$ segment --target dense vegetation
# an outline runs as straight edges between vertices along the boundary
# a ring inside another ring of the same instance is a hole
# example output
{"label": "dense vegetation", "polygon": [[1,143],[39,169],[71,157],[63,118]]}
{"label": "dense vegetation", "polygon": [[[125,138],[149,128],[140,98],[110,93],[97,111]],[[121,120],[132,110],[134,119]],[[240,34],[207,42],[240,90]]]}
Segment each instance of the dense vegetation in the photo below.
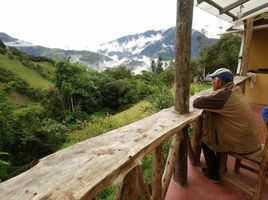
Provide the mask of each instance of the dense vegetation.
{"label": "dense vegetation", "polygon": [[[0,40],[0,180],[4,180],[17,174],[31,167],[40,158],[54,152],[59,149],[90,137],[95,136],[124,125],[149,115],[156,111],[173,105],[172,87],[174,82],[174,62],[170,63],[164,70],[161,57],[152,67],[152,72],[145,71],[138,75],[134,75],[127,67],[121,66],[106,69],[102,72],[91,70],[78,63],[70,63],[68,59],[61,61],[55,61],[41,57],[28,56],[14,48],[6,47]],[[209,55],[222,55],[219,47],[226,43],[230,45],[234,43],[233,49],[239,49],[237,39],[232,39],[233,35],[224,37],[204,50],[193,66],[193,77],[200,74],[195,71],[211,70],[218,58]],[[227,67],[233,69],[234,63],[225,62],[228,66],[222,64],[216,67]],[[196,92],[202,87],[194,85],[191,90],[191,94]],[[231,50],[228,55],[235,60],[238,56]],[[13,100],[13,96],[20,97],[20,101]],[[127,108],[133,109],[128,113]]]}

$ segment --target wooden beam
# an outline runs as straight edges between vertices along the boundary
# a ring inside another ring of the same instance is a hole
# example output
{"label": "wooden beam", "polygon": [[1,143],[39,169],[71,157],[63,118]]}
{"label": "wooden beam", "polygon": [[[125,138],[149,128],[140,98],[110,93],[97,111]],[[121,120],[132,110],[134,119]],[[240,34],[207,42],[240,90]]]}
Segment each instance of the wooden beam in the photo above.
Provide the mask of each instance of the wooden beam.
{"label": "wooden beam", "polygon": [[163,156],[162,145],[158,146],[153,152],[153,167],[152,174],[153,172],[152,191],[152,200],[162,200],[162,164]]}
{"label": "wooden beam", "polygon": [[145,200],[149,200],[151,199],[151,195],[149,190],[148,185],[142,173],[141,167],[140,166],[138,172],[140,187],[141,185],[141,189],[143,192],[144,198]]}
{"label": "wooden beam", "polygon": [[[213,1],[211,0],[197,0],[197,3],[200,4],[201,2],[205,2],[209,4],[219,10],[219,15],[223,9],[223,7],[222,7]],[[238,17],[227,11],[223,14],[225,14],[231,17],[232,19],[233,17],[233,21],[234,21],[238,19]]]}
{"label": "wooden beam", "polygon": [[166,163],[164,170],[164,172],[162,178],[162,199],[165,199],[166,194],[169,186],[172,175],[174,171],[175,165],[176,160],[178,156],[178,150],[180,146],[180,144],[182,140],[183,135],[182,131],[181,131],[174,135],[170,146],[169,153],[167,158]]}
{"label": "wooden beam", "polygon": [[250,0],[239,0],[225,7],[220,11],[220,15],[221,15],[239,6],[249,1]]}
{"label": "wooden beam", "polygon": [[254,19],[253,18],[249,18],[247,21],[246,32],[244,34],[244,44],[242,56],[241,69],[241,75],[245,77],[248,69],[249,58],[249,54],[251,45],[252,34],[253,30],[253,23]]}
{"label": "wooden beam", "polygon": [[268,7],[268,3],[266,3],[264,4],[259,6],[246,12],[242,15],[242,19],[243,18],[260,10]]}
{"label": "wooden beam", "polygon": [[173,176],[173,180],[180,185],[183,186],[187,184],[188,169],[187,164],[187,159],[188,149],[187,138],[186,140],[188,133],[188,127],[185,127],[183,130],[183,139],[179,147],[178,160],[177,158],[176,163]]}
{"label": "wooden beam", "polygon": [[201,148],[200,144],[202,132],[203,119],[202,115],[201,117],[197,119],[197,120],[192,123],[193,129],[193,134],[192,143],[194,154],[194,165],[196,165],[200,163]]}
{"label": "wooden beam", "polygon": [[119,194],[116,198],[116,199],[121,200],[137,200],[139,197],[139,188],[140,190],[139,183],[139,174],[138,176],[139,171],[139,167],[136,167],[132,170],[126,175],[120,188],[120,190]]}
{"label": "wooden beam", "polygon": [[[181,114],[189,113],[190,86],[191,70],[191,42],[192,28],[193,6],[193,0],[177,0],[176,30],[175,63],[175,77],[176,81],[175,98],[175,111]],[[174,180],[178,183],[182,185],[187,184],[187,160],[185,157],[185,155],[187,159],[187,145],[186,137],[184,137],[184,141],[181,141],[181,144],[179,152],[178,160],[175,167],[178,170],[174,174]],[[189,134],[184,131],[183,134]]]}

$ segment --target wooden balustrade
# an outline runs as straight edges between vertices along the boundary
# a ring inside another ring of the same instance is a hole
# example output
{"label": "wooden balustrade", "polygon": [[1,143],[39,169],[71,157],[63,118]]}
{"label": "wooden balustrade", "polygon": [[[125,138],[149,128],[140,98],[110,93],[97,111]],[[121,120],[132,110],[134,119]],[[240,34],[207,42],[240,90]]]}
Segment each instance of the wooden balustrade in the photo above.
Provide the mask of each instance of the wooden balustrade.
{"label": "wooden balustrade", "polygon": [[[162,110],[152,116],[93,138],[88,139],[73,146],[59,151],[40,160],[39,163],[29,170],[0,184],[0,199],[16,200],[37,199],[94,199],[94,197],[108,187],[121,183],[120,189],[117,194],[115,199],[136,199],[141,195],[146,199],[164,199],[175,167],[175,163],[177,159],[181,141],[186,138],[188,145],[183,148],[193,147],[189,143],[188,135],[185,131],[188,124],[193,123],[194,137],[196,141],[193,142],[194,149],[189,151],[192,155],[193,163],[198,163],[200,154],[200,148],[197,141],[200,141],[200,127],[202,110],[190,108],[191,113],[182,115],[176,113],[173,107],[171,108]],[[142,174],[140,166],[143,158],[149,153],[153,153],[153,170],[152,193],[151,195],[147,184]],[[162,169],[162,144],[174,135],[165,167],[166,168]],[[240,77],[235,80],[238,84],[246,80],[248,77]],[[192,97],[190,101],[201,95],[205,94],[209,91],[204,91]]]}

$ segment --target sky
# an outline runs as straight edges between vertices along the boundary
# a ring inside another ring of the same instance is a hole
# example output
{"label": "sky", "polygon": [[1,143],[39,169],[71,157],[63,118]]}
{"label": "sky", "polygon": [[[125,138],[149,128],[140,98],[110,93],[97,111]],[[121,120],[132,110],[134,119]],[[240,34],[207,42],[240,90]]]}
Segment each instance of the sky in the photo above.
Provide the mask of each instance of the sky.
{"label": "sky", "polygon": [[[142,33],[148,30],[156,30],[167,29],[176,25],[176,0],[0,0],[0,32],[3,32],[15,38],[30,42],[34,44],[52,48],[60,48],[67,49],[96,51],[98,45],[114,40],[123,36]],[[193,24],[192,28],[198,30],[205,29],[210,37],[216,37],[231,25],[228,23],[213,16],[205,12],[198,8],[194,7]],[[219,29],[220,25],[224,29]]]}

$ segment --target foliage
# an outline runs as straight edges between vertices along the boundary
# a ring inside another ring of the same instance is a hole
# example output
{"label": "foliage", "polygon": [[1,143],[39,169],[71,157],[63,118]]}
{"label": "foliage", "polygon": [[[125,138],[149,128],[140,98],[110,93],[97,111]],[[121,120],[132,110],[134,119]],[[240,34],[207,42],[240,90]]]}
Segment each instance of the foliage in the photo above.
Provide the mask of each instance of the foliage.
{"label": "foliage", "polygon": [[[11,59],[10,56],[2,55],[0,53],[0,68],[7,70],[11,72],[21,79],[26,82],[30,85],[30,87],[38,89],[46,89],[54,85],[52,83],[51,81],[45,79],[36,72],[29,68],[25,67],[22,63],[15,59],[15,57]],[[8,54],[8,55],[12,55],[9,51]]]}
{"label": "foliage", "polygon": [[4,43],[3,43],[1,39],[0,40],[0,54],[5,54],[6,52],[6,47]]}
{"label": "foliage", "polygon": [[5,157],[9,156],[9,154],[5,152],[1,152],[0,150],[0,183],[3,179],[4,180],[8,177],[9,163],[10,162],[5,161],[6,158]]}
{"label": "foliage", "polygon": [[214,43],[210,44],[206,50],[200,56],[200,67],[204,69],[205,69],[206,73],[211,73],[217,69],[217,68],[224,67],[229,69],[234,73],[236,73],[236,69],[237,65],[239,52],[240,48],[241,40],[240,36],[233,34],[226,34],[222,36],[221,37],[221,38]]}
{"label": "foliage", "polygon": [[129,69],[125,66],[120,66],[112,68],[108,68],[103,72],[105,73],[112,77],[112,78],[116,80],[123,79],[130,79],[132,76],[131,70]]}
{"label": "foliage", "polygon": [[211,84],[191,84],[190,87],[190,94],[191,96],[203,90],[209,89],[211,86]]}
{"label": "foliage", "polygon": [[156,72],[156,73],[160,73],[163,72],[163,60],[161,56],[159,56],[157,61]]}
{"label": "foliage", "polygon": [[156,64],[154,60],[155,59],[152,59],[151,64],[151,70],[152,72],[156,72]]}
{"label": "foliage", "polygon": [[33,88],[31,88],[29,84],[25,81],[20,78],[15,74],[10,71],[4,69],[0,67],[0,81],[4,83],[6,83],[7,86],[15,89],[16,91],[29,97],[32,99],[39,100],[43,97],[43,92],[37,89]]}
{"label": "foliage", "polygon": [[143,101],[136,104],[130,108],[114,115],[110,115],[106,112],[103,112],[100,116],[100,113],[96,113],[90,117],[90,120],[85,122],[81,130],[79,129],[73,132],[71,132],[65,145],[65,147],[77,142],[99,135],[123,126],[134,122],[140,119],[142,119],[154,113],[155,113],[156,109],[153,106],[153,105],[148,102]]}
{"label": "foliage", "polygon": [[131,84],[129,80],[127,79],[119,79],[105,84],[102,89],[102,96],[106,98],[103,99],[104,105],[113,110],[118,110],[122,105],[127,104],[129,99],[127,95],[131,88]]}
{"label": "foliage", "polygon": [[154,106],[160,110],[165,108],[172,107],[170,106],[174,105],[174,98],[169,88],[163,85],[154,88],[154,92],[148,99]]}
{"label": "foliage", "polygon": [[76,108],[80,106],[81,110],[90,113],[95,111],[99,108],[101,99],[100,96],[100,92],[95,84],[91,79],[90,75],[86,72],[86,68],[76,63],[72,64],[68,62],[59,62],[56,66],[55,85],[60,92],[63,98],[65,109],[70,111],[72,114]]}

